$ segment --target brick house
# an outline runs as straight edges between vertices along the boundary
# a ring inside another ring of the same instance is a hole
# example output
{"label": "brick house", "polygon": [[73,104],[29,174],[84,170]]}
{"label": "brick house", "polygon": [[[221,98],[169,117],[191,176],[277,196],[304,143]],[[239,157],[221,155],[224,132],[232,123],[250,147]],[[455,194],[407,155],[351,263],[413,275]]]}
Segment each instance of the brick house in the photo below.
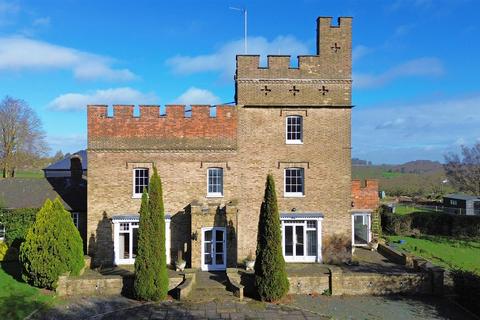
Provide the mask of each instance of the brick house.
{"label": "brick house", "polygon": [[330,16],[317,19],[317,55],[298,56],[298,67],[290,67],[290,56],[268,56],[268,65],[261,68],[259,55],[238,55],[236,61],[235,90],[235,105],[221,105],[217,106],[193,105],[188,113],[182,105],[166,105],[166,114],[161,114],[159,106],[139,106],[139,116],[134,116],[134,106],[113,105],[113,116],[107,116],[107,105],[88,105],[88,147],[89,171],[88,194],[88,246],[94,264],[130,264],[134,262],[141,195],[155,164],[162,179],[167,223],[167,260],[173,263],[180,251],[188,266],[205,270],[221,270],[241,262],[250,252],[255,254],[259,212],[267,174],[272,173],[275,179],[282,226],[283,251],[286,262],[323,262],[331,258],[323,254],[328,246],[341,246],[349,252],[352,244],[351,169],[351,17],[338,18],[338,25],[333,25]]}

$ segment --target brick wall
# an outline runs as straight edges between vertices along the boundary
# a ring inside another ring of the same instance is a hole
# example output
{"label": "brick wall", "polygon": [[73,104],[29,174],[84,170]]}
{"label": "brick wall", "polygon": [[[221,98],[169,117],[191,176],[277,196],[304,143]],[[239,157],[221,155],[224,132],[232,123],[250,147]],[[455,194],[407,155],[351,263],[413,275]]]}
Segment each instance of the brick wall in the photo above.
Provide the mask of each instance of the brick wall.
{"label": "brick wall", "polygon": [[352,180],[352,184],[351,184],[353,208],[356,209],[369,209],[374,210],[378,208],[379,204],[379,199],[378,180],[374,180],[367,179],[365,182],[365,186],[362,186],[362,180]]}
{"label": "brick wall", "polygon": [[134,105],[115,105],[112,118],[107,116],[107,105],[89,105],[88,110],[88,148],[92,150],[96,149],[123,150],[139,149],[146,150],[197,150],[206,148],[211,149],[235,149],[236,145],[237,123],[237,111],[235,107],[224,105],[216,107],[216,117],[210,117],[210,106],[200,105],[192,105],[191,117],[186,117],[184,112],[185,106],[181,105],[166,105],[166,116],[160,116],[160,106],[139,106],[140,112],[138,117],[133,117]]}
{"label": "brick wall", "polygon": [[[269,68],[258,68],[258,57],[242,56],[237,57],[236,94],[237,106],[221,106],[217,108],[217,118],[208,118],[205,106],[193,106],[192,118],[184,118],[182,106],[167,106],[167,117],[159,117],[158,107],[140,106],[140,117],[133,117],[133,106],[115,106],[114,117],[107,117],[106,106],[90,106],[88,114],[89,181],[88,186],[88,233],[98,260],[105,263],[111,261],[112,242],[111,228],[106,221],[113,215],[137,213],[140,206],[140,200],[132,197],[133,180],[132,176],[134,167],[151,167],[156,165],[162,179],[166,212],[172,214],[172,258],[182,249],[194,267],[199,265],[199,244],[191,241],[191,234],[207,224],[216,225],[216,215],[193,212],[192,202],[199,203],[201,207],[235,207],[233,211],[227,211],[223,223],[232,226],[235,237],[229,240],[238,249],[227,256],[230,266],[244,259],[250,252],[255,253],[260,206],[262,201],[267,173],[274,175],[280,212],[316,213],[323,213],[322,234],[323,248],[335,239],[341,239],[347,250],[351,242],[351,78],[351,18],[342,18],[339,26],[331,26],[331,18],[319,18],[318,23],[320,56],[299,57],[300,65],[298,69],[289,69],[289,57],[269,57]],[[284,170],[288,167],[302,167],[305,174],[305,196],[292,198],[284,196]],[[207,167],[220,167],[224,169],[224,194],[222,198],[207,198]],[[286,144],[285,124],[287,115],[299,115],[303,117],[303,144]],[[265,85],[272,90],[264,94]],[[294,86],[300,91],[290,91]]]}

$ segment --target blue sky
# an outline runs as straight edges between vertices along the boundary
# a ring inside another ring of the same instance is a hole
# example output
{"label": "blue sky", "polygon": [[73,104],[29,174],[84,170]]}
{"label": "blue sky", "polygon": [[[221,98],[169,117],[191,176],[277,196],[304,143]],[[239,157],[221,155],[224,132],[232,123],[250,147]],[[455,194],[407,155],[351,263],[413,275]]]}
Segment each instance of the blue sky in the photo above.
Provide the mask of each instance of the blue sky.
{"label": "blue sky", "polygon": [[163,1],[89,1],[71,0],[43,1],[0,0],[0,97],[7,95],[26,100],[41,118],[51,150],[75,151],[86,146],[86,103],[113,104],[223,103],[233,101],[234,90],[233,77],[236,53],[243,53],[243,18],[240,12],[229,10],[229,6],[248,8],[249,54],[315,54],[316,16],[353,16],[353,77],[354,81],[352,134],[353,156],[379,163],[397,163],[418,159],[442,160],[445,152],[458,151],[461,144],[472,145],[480,140],[480,89],[477,77],[480,72],[479,1],[449,0],[337,1]]}

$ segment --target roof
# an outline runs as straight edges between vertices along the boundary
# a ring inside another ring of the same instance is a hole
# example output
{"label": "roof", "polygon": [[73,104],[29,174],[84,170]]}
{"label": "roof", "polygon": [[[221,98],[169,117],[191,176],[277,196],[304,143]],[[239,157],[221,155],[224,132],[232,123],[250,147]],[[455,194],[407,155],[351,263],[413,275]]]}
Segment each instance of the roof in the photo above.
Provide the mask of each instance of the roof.
{"label": "roof", "polygon": [[53,200],[59,197],[66,209],[71,211],[86,212],[87,202],[87,192],[86,181],[82,179],[81,181],[77,182],[70,178],[47,178],[38,179],[16,178],[4,179],[0,180],[0,199],[5,207],[14,209],[19,208],[38,208],[42,206],[47,198]]}
{"label": "roof", "polygon": [[462,200],[480,200],[480,198],[479,196],[475,196],[463,194],[449,194],[445,196],[444,197],[444,198],[448,198]]}
{"label": "roof", "polygon": [[[139,220],[140,216],[139,214],[127,214],[123,215],[115,215],[111,217],[112,221],[131,221],[131,220],[135,221]],[[166,214],[165,216],[165,220],[169,220],[171,219],[171,215],[170,214]]]}
{"label": "roof", "polygon": [[87,154],[86,150],[80,150],[80,151],[73,153],[75,154],[65,156],[64,158],[56,162],[51,164],[42,170],[51,171],[69,171],[71,163],[70,159],[75,155],[80,156],[83,170],[87,170]]}
{"label": "roof", "polygon": [[302,213],[290,212],[283,212],[285,213],[280,213],[280,218],[283,219],[314,219],[323,218],[324,216],[322,213],[318,212],[306,212]]}

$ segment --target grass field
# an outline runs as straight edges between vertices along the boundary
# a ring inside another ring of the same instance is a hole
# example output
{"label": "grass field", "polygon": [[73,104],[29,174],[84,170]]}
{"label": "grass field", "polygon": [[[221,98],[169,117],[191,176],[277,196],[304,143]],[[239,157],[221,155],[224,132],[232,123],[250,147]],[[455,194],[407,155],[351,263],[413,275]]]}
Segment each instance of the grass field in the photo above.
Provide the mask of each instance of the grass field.
{"label": "grass field", "polygon": [[395,208],[395,214],[401,215],[405,215],[410,214],[414,212],[433,212],[433,211],[423,208],[419,207],[404,205],[397,205]]}
{"label": "grass field", "polygon": [[16,173],[15,177],[18,178],[43,178],[44,176],[43,171],[41,170],[18,170]]}
{"label": "grass field", "polygon": [[[396,247],[431,261],[441,266],[452,269],[455,268],[461,268],[475,273],[480,275],[480,240],[465,240],[453,239],[448,237],[432,236],[425,235],[416,238],[403,236],[391,236],[387,237],[389,242],[394,244]],[[397,241],[401,239],[405,240],[405,244],[399,244]]]}
{"label": "grass field", "polygon": [[21,281],[19,272],[20,268],[19,264],[15,262],[2,262],[2,266],[0,269],[0,319],[23,319],[37,309],[47,307],[53,304],[57,300],[53,294],[44,292]]}

